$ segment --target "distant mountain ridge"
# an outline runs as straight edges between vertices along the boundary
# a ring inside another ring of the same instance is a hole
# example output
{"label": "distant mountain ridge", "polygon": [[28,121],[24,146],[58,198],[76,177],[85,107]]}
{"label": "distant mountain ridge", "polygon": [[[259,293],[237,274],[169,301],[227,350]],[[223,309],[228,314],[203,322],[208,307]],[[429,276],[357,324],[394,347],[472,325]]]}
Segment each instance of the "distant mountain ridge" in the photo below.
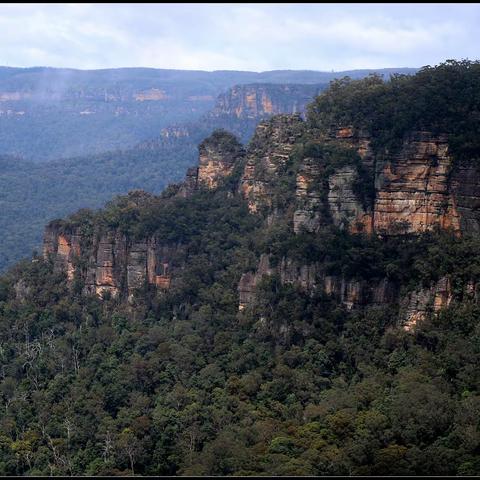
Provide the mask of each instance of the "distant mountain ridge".
{"label": "distant mountain ridge", "polygon": [[395,73],[414,73],[416,69],[389,69],[336,72],[295,71],[283,70],[267,72],[217,71],[212,72],[138,68],[129,68],[94,70],[61,69],[46,67],[22,68],[0,67],[0,154],[18,155],[36,161],[45,161],[54,159],[101,153],[110,150],[131,147],[138,143],[158,135],[162,129],[174,123],[196,120],[213,108],[217,97],[235,85],[257,83],[299,83],[304,84],[327,83],[334,78],[348,75],[354,78],[359,78],[375,71],[386,76]]}

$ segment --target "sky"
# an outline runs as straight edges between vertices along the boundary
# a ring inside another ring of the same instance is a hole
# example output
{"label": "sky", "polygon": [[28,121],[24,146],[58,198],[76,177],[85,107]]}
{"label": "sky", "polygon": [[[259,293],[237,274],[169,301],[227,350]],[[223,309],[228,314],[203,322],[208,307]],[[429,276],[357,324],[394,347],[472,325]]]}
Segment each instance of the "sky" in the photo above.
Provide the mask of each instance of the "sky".
{"label": "sky", "polygon": [[280,69],[297,69],[335,71],[363,68],[418,67],[437,64],[447,59],[479,59],[480,4],[367,4],[314,3],[278,4],[232,3],[228,4],[25,4],[0,4],[0,65],[15,67],[45,66],[87,69],[126,67],[147,67],[204,70],[238,70],[261,71]]}

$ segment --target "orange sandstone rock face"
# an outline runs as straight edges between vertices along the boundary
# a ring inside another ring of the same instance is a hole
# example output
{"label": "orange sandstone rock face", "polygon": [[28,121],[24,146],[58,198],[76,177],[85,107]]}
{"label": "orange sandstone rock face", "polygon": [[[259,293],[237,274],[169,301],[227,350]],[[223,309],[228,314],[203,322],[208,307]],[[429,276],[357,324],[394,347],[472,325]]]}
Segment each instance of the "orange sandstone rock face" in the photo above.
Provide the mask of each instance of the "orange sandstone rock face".
{"label": "orange sandstone rock face", "polygon": [[302,228],[310,232],[317,232],[324,220],[320,212],[322,204],[323,182],[322,183],[323,169],[313,158],[307,158],[303,160],[296,178],[295,209],[293,220],[294,233],[298,233]]}
{"label": "orange sandstone rock face", "polygon": [[214,189],[218,186],[219,180],[226,177],[232,173],[234,165],[223,162],[223,159],[212,155],[212,152],[207,152],[206,154],[200,155],[200,162],[198,170],[198,182],[210,189]]}
{"label": "orange sandstone rock face", "polygon": [[412,232],[423,232],[438,226],[442,228],[451,228],[458,233],[460,229],[460,221],[455,200],[449,189],[448,177],[452,163],[452,159],[448,151],[448,145],[446,136],[435,137],[427,132],[417,132],[404,142],[401,152],[384,162],[379,169],[376,180],[376,196],[374,210],[374,230],[378,233],[394,234]]}
{"label": "orange sandstone rock face", "polygon": [[244,154],[243,148],[234,135],[226,131],[216,131],[209,137],[202,142],[199,147],[199,161],[197,183],[209,189],[213,189],[218,187],[220,181],[231,174],[237,162],[240,161]]}
{"label": "orange sandstone rock face", "polygon": [[320,85],[300,85],[290,84],[286,85],[278,84],[251,84],[249,85],[238,85],[231,88],[224,94],[219,96],[217,103],[213,112],[213,116],[232,115],[238,118],[249,119],[259,119],[278,114],[286,113],[291,114],[305,111],[307,106],[320,91]]}
{"label": "orange sandstone rock face", "polygon": [[75,272],[75,265],[74,267],[75,258],[80,255],[80,236],[75,234],[58,234],[47,229],[44,236],[44,241],[43,254],[45,258],[51,255],[54,257],[54,265],[57,270],[61,270],[66,272],[68,281],[73,280]]}
{"label": "orange sandstone rock face", "polygon": [[44,239],[44,257],[53,256],[55,268],[65,272],[70,283],[73,279],[77,266],[77,259],[82,255],[84,259],[89,258],[86,267],[77,273],[83,282],[84,292],[101,296],[107,293],[114,297],[125,297],[132,301],[137,290],[148,284],[154,285],[161,289],[166,289],[170,288],[172,278],[171,271],[171,264],[175,254],[176,248],[162,244],[154,238],[132,243],[122,234],[112,231],[91,239],[87,251],[81,251],[81,241],[82,237],[80,233],[68,234],[60,233],[58,229],[53,226],[46,228]]}
{"label": "orange sandstone rock face", "polygon": [[371,140],[365,132],[356,131],[350,126],[343,126],[334,130],[331,136],[342,144],[355,148],[362,160],[363,165],[375,180],[375,196],[373,211],[363,211],[349,186],[353,183],[348,177],[355,173],[339,172],[330,178],[329,205],[335,224],[339,225],[342,219],[352,233],[362,232],[392,235],[426,231],[438,227],[460,233],[462,223],[469,224],[468,230],[480,230],[480,219],[473,213],[480,204],[480,189],[467,181],[472,176],[458,172],[450,178],[452,167],[452,158],[448,150],[448,135],[434,135],[428,132],[412,132],[404,141],[402,149],[394,155],[387,155],[382,160],[376,159],[371,147]]}
{"label": "orange sandstone rock face", "polygon": [[94,291],[97,295],[101,296],[105,293],[110,293],[113,297],[117,297],[120,293],[119,288],[119,282],[115,273],[114,268],[116,265],[116,257],[115,253],[118,253],[117,243],[116,238],[110,235],[106,235],[101,237],[97,247],[94,271],[94,283],[88,286],[90,291]]}

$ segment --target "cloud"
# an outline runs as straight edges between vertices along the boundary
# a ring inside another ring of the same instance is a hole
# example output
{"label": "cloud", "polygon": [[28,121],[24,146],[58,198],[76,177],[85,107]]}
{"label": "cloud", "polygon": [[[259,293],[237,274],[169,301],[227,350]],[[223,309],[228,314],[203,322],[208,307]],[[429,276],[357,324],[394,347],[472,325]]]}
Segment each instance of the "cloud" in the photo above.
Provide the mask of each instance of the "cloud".
{"label": "cloud", "polygon": [[60,67],[89,68],[129,67],[140,66],[148,67],[213,70],[218,69],[264,70],[273,69],[311,69],[322,70],[398,66],[418,66],[437,63],[448,58],[475,58],[480,6],[473,4],[258,4],[7,4],[0,5],[0,64],[14,66],[46,65]]}

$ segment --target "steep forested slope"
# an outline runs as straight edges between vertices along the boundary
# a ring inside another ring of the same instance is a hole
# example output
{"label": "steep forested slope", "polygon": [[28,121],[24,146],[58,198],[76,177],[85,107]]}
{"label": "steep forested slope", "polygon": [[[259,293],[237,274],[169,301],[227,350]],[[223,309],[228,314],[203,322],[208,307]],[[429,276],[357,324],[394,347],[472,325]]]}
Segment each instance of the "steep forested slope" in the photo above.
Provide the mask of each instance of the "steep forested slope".
{"label": "steep forested slope", "polygon": [[[337,83],[315,100],[306,122],[296,115],[280,115],[260,124],[246,150],[228,131],[217,131],[200,144],[198,168],[190,169],[184,182],[167,188],[159,197],[139,190],[116,198],[99,212],[85,211],[47,225],[43,255],[21,263],[0,279],[0,322],[3,408],[0,417],[3,474],[72,474],[351,475],[480,474],[478,451],[480,445],[479,304],[480,275],[477,146],[471,132],[478,131],[480,64],[468,62],[449,63],[421,70],[414,78],[400,77],[384,83],[375,78]],[[407,114],[446,94],[449,99],[445,118]],[[468,145],[456,142],[463,134],[472,139]],[[406,126],[390,133],[404,118]],[[465,122],[458,122],[454,112],[461,112]],[[465,95],[466,85],[472,85],[472,95]],[[341,106],[348,98],[350,111]]]}

